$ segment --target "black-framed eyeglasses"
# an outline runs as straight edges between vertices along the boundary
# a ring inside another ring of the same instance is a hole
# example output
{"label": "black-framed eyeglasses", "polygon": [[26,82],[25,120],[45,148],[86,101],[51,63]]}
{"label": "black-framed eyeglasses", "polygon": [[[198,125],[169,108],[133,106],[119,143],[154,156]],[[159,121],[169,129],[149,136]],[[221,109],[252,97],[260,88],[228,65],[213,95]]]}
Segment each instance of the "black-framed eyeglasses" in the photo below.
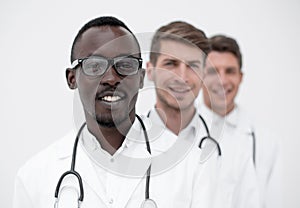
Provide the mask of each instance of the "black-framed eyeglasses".
{"label": "black-framed eyeglasses", "polygon": [[104,74],[109,68],[109,67],[113,66],[116,71],[119,75],[125,76],[132,75],[136,74],[141,67],[142,69],[142,62],[143,62],[142,58],[135,57],[131,56],[119,57],[111,58],[111,59],[99,56],[91,56],[86,58],[78,59],[74,60],[71,67],[74,69],[80,65],[84,73],[85,74],[89,76],[100,76]]}

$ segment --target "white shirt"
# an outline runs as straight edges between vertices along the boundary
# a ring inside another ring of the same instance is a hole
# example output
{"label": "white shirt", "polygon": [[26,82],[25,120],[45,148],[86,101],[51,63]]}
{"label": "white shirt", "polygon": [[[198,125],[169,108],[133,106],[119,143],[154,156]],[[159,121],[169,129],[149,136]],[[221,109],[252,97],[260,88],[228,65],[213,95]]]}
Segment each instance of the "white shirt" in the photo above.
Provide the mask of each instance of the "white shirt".
{"label": "white shirt", "polygon": [[279,192],[280,188],[280,170],[278,158],[279,158],[279,147],[278,142],[274,136],[267,135],[266,132],[253,125],[251,120],[245,111],[241,107],[237,106],[230,113],[224,117],[222,117],[207,108],[205,104],[202,104],[198,109],[199,113],[207,120],[208,125],[212,132],[220,137],[220,144],[225,156],[223,157],[227,157],[227,152],[231,152],[238,148],[244,151],[250,151],[253,163],[255,161],[255,168],[257,175],[261,198],[261,203],[263,208],[272,208],[281,207],[281,197]]}
{"label": "white shirt", "polygon": [[[215,169],[211,168],[202,168],[202,175],[211,175],[210,182],[206,187],[194,185],[201,191],[207,191],[207,198],[212,202],[206,207],[223,207],[221,208],[229,207],[242,208],[249,207],[259,207],[259,198],[257,180],[254,168],[252,162],[251,154],[249,152],[238,149],[228,152],[221,146],[222,156],[218,156],[218,166],[212,165],[215,161],[212,159],[202,162],[208,167],[212,166],[216,167]],[[198,146],[201,139],[205,136],[207,136],[204,125],[200,119],[198,114],[195,114],[188,126],[179,133],[178,139],[184,137],[187,139],[194,141],[193,156],[196,157],[200,155],[200,160],[209,156],[213,158],[217,155],[216,146],[213,142],[206,141],[201,150]],[[153,123],[163,126],[165,125],[154,108],[150,112],[149,117]],[[177,136],[167,129],[165,139],[167,140],[171,139],[175,141]],[[209,155],[213,152],[215,153],[211,156]]]}
{"label": "white shirt", "polygon": [[[166,207],[179,208],[188,207],[192,208],[201,207],[211,207],[212,197],[212,185],[214,174],[206,174],[217,171],[203,171],[203,169],[208,168],[214,169],[218,163],[205,163],[199,167],[199,159],[195,159],[196,157],[193,143],[189,140],[184,139],[180,140],[176,139],[174,151],[165,151],[160,144],[165,141],[165,131],[157,127],[147,119],[143,119],[147,129],[149,130],[148,134],[151,145],[152,157],[146,149],[143,130],[137,119],[135,121],[120,149],[112,156],[106,153],[92,135],[84,128],[77,150],[75,170],[82,176],[84,191],[84,199],[81,207],[86,208],[95,207],[124,208],[122,207],[135,208],[140,207],[145,197],[145,175],[150,163],[152,168],[150,183],[150,197],[157,203],[158,207]],[[18,172],[15,183],[14,208],[52,208],[55,202],[54,193],[58,180],[62,174],[70,169],[73,145],[77,131],[74,131],[39,153],[27,162]],[[75,177],[71,177],[66,178],[63,182],[60,194],[63,202],[74,204],[78,196],[73,194],[74,190],[78,190],[78,183]],[[177,148],[183,145],[188,150],[188,154],[179,155]],[[72,190],[72,201],[64,199],[64,195],[68,196],[69,190]],[[194,130],[190,129],[187,134],[193,133]],[[71,206],[63,204],[62,208]]]}

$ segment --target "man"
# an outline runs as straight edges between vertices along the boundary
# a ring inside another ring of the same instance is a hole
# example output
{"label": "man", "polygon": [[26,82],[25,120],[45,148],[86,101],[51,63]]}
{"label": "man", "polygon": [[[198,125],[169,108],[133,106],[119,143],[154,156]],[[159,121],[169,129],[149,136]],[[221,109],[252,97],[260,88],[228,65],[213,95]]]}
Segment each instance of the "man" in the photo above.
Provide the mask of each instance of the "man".
{"label": "man", "polygon": [[[160,133],[164,129],[156,128],[154,124],[149,131],[149,120],[141,118],[135,115],[135,106],[139,89],[143,87],[144,71],[141,67],[142,63],[140,47],[134,35],[122,21],[112,17],[101,17],[90,21],[81,28],[74,40],[71,53],[71,59],[72,67],[66,70],[67,85],[73,90],[78,90],[84,113],[84,121],[79,130],[71,133],[32,158],[20,169],[16,178],[15,187],[14,208],[51,207],[79,207],[100,207],[133,208],[155,204],[159,207],[188,207],[195,208],[203,205],[207,195],[212,193],[206,193],[204,187],[211,179],[210,175],[203,176],[198,160],[191,160],[199,155],[191,154],[174,161],[168,156],[178,154],[177,149],[162,155],[160,151]],[[178,145],[180,151],[182,144],[188,148],[192,146],[189,141],[183,141]],[[67,169],[71,164],[71,170]],[[198,203],[198,199],[204,199]],[[203,194],[199,194],[202,189]]]}
{"label": "man", "polygon": [[[72,154],[72,147],[76,136],[76,132],[71,133],[30,160],[19,171],[16,179],[15,190],[14,207],[53,207],[55,200],[54,195],[55,189],[57,200],[56,207],[71,207],[80,198],[83,207],[105,207],[109,206],[124,207],[128,204],[132,207],[138,207],[133,205],[138,202],[133,196],[142,178],[127,180],[121,177],[117,177],[115,173],[134,175],[145,174],[148,167],[147,162],[137,167],[128,163],[128,167],[118,165],[123,155],[133,158],[138,156],[147,158],[150,154],[143,148],[138,148],[129,141],[133,126],[139,126],[138,122],[135,116],[135,106],[138,90],[143,87],[144,70],[141,68],[142,64],[139,45],[134,35],[124,23],[113,17],[101,17],[92,20],[83,26],[76,36],[72,46],[71,55],[72,67],[66,70],[67,85],[73,90],[78,89],[84,111],[86,126],[84,123],[78,134],[80,141],[78,146]],[[55,188],[61,175],[68,169],[72,155],[76,157],[72,161],[72,171],[77,171],[80,175],[78,180],[71,175],[78,176],[74,172],[63,179],[60,187],[56,190]],[[77,185],[82,178],[84,194]],[[129,168],[137,168],[137,173],[130,172]],[[137,127],[139,136],[143,137],[142,131]],[[76,194],[77,189],[81,191],[76,198]],[[69,201],[70,197],[76,200]],[[129,163],[130,159],[124,161]],[[144,199],[141,194],[140,199]]]}
{"label": "man", "polygon": [[[185,22],[178,21],[170,23],[158,29],[154,35],[151,46],[150,62],[147,63],[147,74],[150,80],[154,81],[156,93],[156,101],[155,108],[148,112],[148,116],[154,123],[167,128],[164,137],[167,143],[166,149],[172,147],[172,142],[184,139],[193,141],[196,145],[198,153],[206,158],[210,157],[212,152],[206,152],[198,147],[200,140],[208,134],[205,131],[205,125],[197,113],[194,106],[194,102],[202,86],[202,81],[204,77],[204,69],[205,55],[210,49],[206,36],[204,32]],[[221,146],[220,156],[221,166],[217,170],[218,174],[215,179],[214,196],[206,207],[259,207],[259,201],[256,184],[256,178],[253,165],[250,157],[250,153],[241,149],[237,149],[228,154],[224,158]],[[207,170],[204,173],[213,175],[217,173]],[[207,144],[204,148],[209,149],[209,144],[210,140],[206,140]],[[207,192],[212,188],[210,183],[207,187]],[[218,144],[213,142],[214,147]],[[210,163],[209,160],[204,163]]]}
{"label": "man", "polygon": [[233,142],[232,137],[246,137],[245,142],[248,145],[245,147],[251,150],[254,163],[257,171],[261,194],[262,203],[262,207],[280,207],[280,195],[277,193],[279,180],[278,175],[278,146],[274,137],[267,136],[265,137],[256,133],[260,131],[254,127],[249,117],[243,109],[235,103],[235,99],[242,81],[243,75],[242,70],[242,57],[238,43],[232,38],[221,35],[217,35],[210,38],[211,50],[208,54],[206,65],[206,76],[204,81],[205,85],[203,92],[203,97],[204,105],[199,106],[199,111],[211,124],[213,129],[213,133],[223,130],[223,137],[220,142],[223,147],[224,151],[232,151],[236,148],[241,148]]}

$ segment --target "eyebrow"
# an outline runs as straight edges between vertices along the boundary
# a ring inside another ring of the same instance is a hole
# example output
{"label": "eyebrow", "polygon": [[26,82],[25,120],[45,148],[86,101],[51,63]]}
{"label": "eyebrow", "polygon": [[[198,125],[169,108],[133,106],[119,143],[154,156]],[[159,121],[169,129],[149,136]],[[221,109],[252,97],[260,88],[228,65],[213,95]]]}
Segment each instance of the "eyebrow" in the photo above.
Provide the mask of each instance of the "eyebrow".
{"label": "eyebrow", "polygon": [[202,64],[202,62],[198,60],[192,60],[190,61],[186,61],[186,63],[197,63]]}
{"label": "eyebrow", "polygon": [[[138,54],[120,54],[114,57],[111,58],[126,57],[141,58],[139,56],[137,57],[134,55],[140,55]],[[90,54],[87,56],[85,57],[96,57],[109,58],[109,57],[101,55],[102,54]]]}

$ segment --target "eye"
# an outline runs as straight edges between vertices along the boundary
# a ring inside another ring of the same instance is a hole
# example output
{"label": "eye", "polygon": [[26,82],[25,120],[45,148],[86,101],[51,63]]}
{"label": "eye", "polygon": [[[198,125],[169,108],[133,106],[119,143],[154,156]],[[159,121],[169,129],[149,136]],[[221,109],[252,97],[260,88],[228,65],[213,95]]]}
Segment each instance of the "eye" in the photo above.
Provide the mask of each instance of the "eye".
{"label": "eye", "polygon": [[231,67],[226,69],[226,74],[236,74],[238,71],[238,69]]}
{"label": "eye", "polygon": [[196,71],[200,71],[201,69],[201,65],[196,63],[191,63],[187,66],[190,68]]}
{"label": "eye", "polygon": [[91,70],[96,71],[101,69],[105,67],[106,65],[105,63],[99,62],[93,61],[95,62],[88,62],[85,64],[85,68]]}
{"label": "eye", "polygon": [[84,72],[88,75],[96,75],[100,73],[100,74],[106,70],[107,66],[107,61],[103,59],[95,58],[87,58],[83,63],[83,68]]}
{"label": "eye", "polygon": [[211,67],[210,67],[206,69],[206,74],[209,75],[216,75],[217,74],[217,70],[215,68]]}
{"label": "eye", "polygon": [[178,63],[174,60],[168,60],[164,62],[164,66],[171,66],[169,67],[173,66],[176,66],[177,64]]}
{"label": "eye", "polygon": [[117,61],[115,65],[118,69],[125,70],[138,69],[139,65],[139,64],[138,60],[130,58],[124,58],[124,59]]}
{"label": "eye", "polygon": [[120,61],[115,65],[119,68],[124,69],[132,68],[133,66],[133,64],[131,62],[127,61]]}

